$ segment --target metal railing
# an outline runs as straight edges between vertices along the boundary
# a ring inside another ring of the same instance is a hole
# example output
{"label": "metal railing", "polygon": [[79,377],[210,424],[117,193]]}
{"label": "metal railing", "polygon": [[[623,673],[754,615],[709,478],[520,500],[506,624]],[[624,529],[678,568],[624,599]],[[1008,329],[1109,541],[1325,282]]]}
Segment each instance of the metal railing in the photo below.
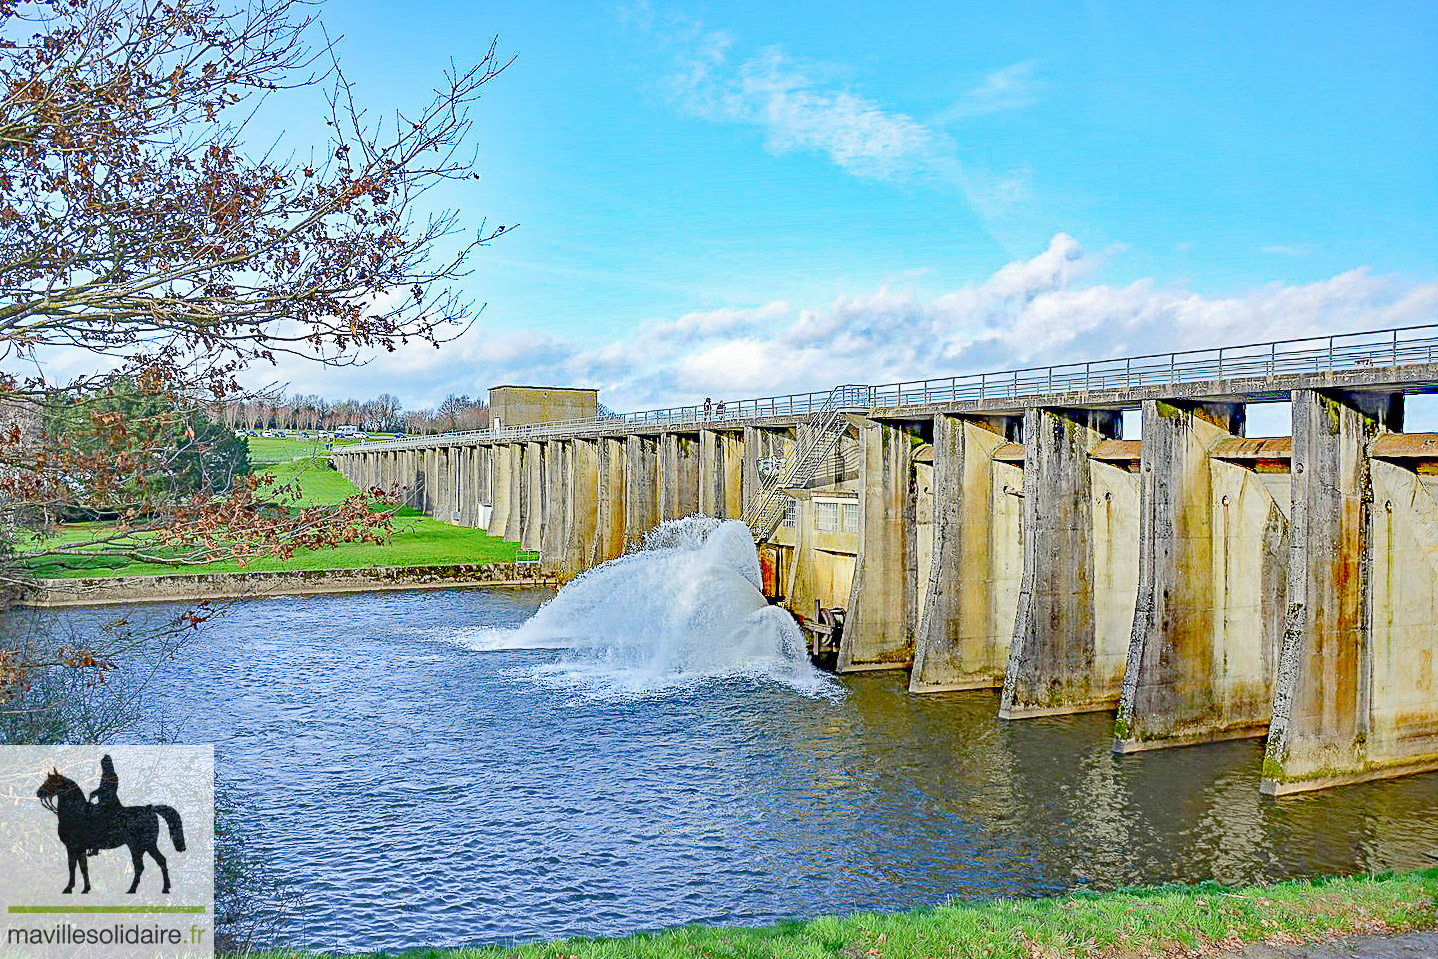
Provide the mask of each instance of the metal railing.
{"label": "metal railing", "polygon": [[1269,380],[1287,376],[1318,375],[1337,371],[1429,365],[1438,360],[1438,324],[1388,330],[1287,340],[1005,371],[938,379],[911,381],[874,387],[875,406],[906,406],[933,403],[1014,399],[1059,394],[1085,394],[1098,391],[1253,378]]}
{"label": "metal railing", "polygon": [[814,411],[798,434],[798,449],[788,469],[766,477],[763,485],[746,505],[743,518],[757,542],[763,542],[771,536],[784,514],[786,489],[805,486],[812,480],[823,460],[830,455],[847,429],[846,412],[868,409],[866,389],[840,385],[833,390],[820,408]]}
{"label": "metal railing", "polygon": [[582,432],[594,434],[631,432],[635,426],[724,428],[725,424],[768,417],[812,417],[835,396],[844,408],[857,410],[972,401],[1005,401],[1065,394],[1079,396],[1095,392],[1238,379],[1267,379],[1360,370],[1431,365],[1438,361],[1438,325],[1431,324],[1378,331],[1312,337],[993,372],[879,385],[848,384],[829,390],[633,412],[605,418],[590,418],[359,444],[345,449],[356,452],[375,448],[445,446],[472,440],[521,440]]}

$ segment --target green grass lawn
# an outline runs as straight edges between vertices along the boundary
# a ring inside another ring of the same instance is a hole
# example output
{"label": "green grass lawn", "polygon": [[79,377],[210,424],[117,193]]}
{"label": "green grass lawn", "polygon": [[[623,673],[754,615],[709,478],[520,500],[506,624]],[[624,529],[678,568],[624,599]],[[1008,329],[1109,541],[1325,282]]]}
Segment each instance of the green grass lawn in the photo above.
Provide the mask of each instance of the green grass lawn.
{"label": "green grass lawn", "polygon": [[[1300,942],[1353,933],[1426,928],[1437,926],[1438,869],[1413,874],[1332,878],[1231,890],[1214,884],[1163,887],[1026,900],[1006,900],[946,905],[900,913],[835,916],[758,928],[694,926],[612,940],[577,939],[482,949],[418,950],[393,955],[455,959],[960,959],[1136,959],[1140,957],[1214,956],[1224,949],[1265,941]],[[252,953],[255,959],[280,959],[308,954],[291,951]]]}
{"label": "green grass lawn", "polygon": [[[535,558],[535,553],[521,553],[518,544],[494,537],[481,530],[441,523],[414,509],[401,506],[394,519],[395,534],[384,544],[362,543],[344,544],[328,549],[299,551],[288,559],[256,559],[243,566],[235,561],[180,567],[157,563],[124,563],[75,557],[32,566],[39,576],[51,577],[156,575],[170,573],[340,569],[512,562],[519,558]],[[264,464],[279,484],[297,484],[301,493],[297,506],[335,504],[356,493],[356,487],[328,465],[321,442],[287,439],[251,438],[251,461],[257,465]],[[47,545],[63,545],[83,542],[106,527],[103,523],[62,525]]]}
{"label": "green grass lawn", "polygon": [[363,441],[354,439],[310,438],[287,437],[282,438],[252,437],[248,439],[250,462],[257,467],[287,462],[301,457],[322,456],[329,444],[336,447],[356,444]]}

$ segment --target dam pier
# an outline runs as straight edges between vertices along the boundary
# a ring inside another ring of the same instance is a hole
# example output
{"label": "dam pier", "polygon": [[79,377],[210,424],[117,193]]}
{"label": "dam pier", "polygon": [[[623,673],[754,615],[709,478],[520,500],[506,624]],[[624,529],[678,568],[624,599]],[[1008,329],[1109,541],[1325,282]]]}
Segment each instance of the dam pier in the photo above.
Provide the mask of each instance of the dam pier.
{"label": "dam pier", "polygon": [[[481,528],[539,552],[545,569],[566,580],[632,549],[660,522],[696,514],[747,522],[758,544],[767,593],[837,637],[836,671],[908,669],[910,692],[999,688],[1002,719],[1113,710],[1115,752],[1124,753],[1267,735],[1261,789],[1272,796],[1438,768],[1438,434],[1404,433],[1405,396],[1438,391],[1438,325],[873,386],[849,384],[830,390],[600,417],[594,391],[500,386],[491,391],[492,428],[476,432],[369,442],[335,449],[331,461],[355,485],[385,489],[442,521]],[[1293,426],[1286,436],[1248,436],[1250,406],[1288,402]],[[1124,413],[1141,415],[1140,439],[1124,439]]]}

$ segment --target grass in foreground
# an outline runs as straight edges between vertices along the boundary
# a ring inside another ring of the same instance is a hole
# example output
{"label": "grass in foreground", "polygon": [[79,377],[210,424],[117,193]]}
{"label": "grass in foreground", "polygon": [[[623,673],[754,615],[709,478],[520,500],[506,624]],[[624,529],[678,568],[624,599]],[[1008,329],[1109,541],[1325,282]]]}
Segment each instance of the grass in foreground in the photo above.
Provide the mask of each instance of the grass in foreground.
{"label": "grass in foreground", "polygon": [[[444,524],[416,510],[402,506],[395,516],[395,534],[384,544],[362,543],[344,544],[328,549],[299,551],[288,559],[256,559],[243,566],[234,561],[178,567],[157,563],[126,563],[118,566],[104,561],[70,558],[61,566],[49,565],[36,569],[40,576],[62,578],[93,576],[135,576],[184,573],[235,572],[286,570],[316,570],[512,562],[521,557],[518,544],[492,536],[481,530]],[[356,492],[356,487],[329,466],[321,451],[305,449],[299,456],[268,466],[278,484],[297,484],[301,492],[299,506],[338,503]],[[49,543],[60,545],[85,541],[105,525],[88,523],[63,526]],[[303,441],[278,439],[252,440],[252,445],[258,442],[299,447]],[[273,456],[290,450],[266,449],[261,452]]]}
{"label": "grass in foreground", "polygon": [[[985,959],[1137,959],[1141,957],[1207,957],[1254,942],[1302,942],[1361,932],[1397,931],[1438,926],[1438,868],[1418,873],[1296,881],[1244,889],[1229,889],[1213,884],[1163,887],[1032,900],[1011,900],[949,905],[894,914],[864,914],[791,922],[767,928],[684,927],[656,934],[636,934],[614,940],[579,939],[483,949],[417,950],[393,955],[455,959],[807,959],[938,959],[942,957],[981,957]],[[256,959],[282,959],[310,955],[301,950],[256,953]],[[387,953],[352,954],[383,957]]]}

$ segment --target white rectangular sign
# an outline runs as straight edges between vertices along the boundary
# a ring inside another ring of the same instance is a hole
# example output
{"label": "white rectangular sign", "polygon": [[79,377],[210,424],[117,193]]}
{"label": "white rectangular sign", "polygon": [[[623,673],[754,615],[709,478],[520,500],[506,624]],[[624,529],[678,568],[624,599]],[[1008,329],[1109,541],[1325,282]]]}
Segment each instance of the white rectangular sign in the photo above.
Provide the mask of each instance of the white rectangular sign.
{"label": "white rectangular sign", "polygon": [[0,956],[30,959],[206,957],[213,956],[214,884],[214,767],[212,746],[114,746],[0,746],[0,926]]}

